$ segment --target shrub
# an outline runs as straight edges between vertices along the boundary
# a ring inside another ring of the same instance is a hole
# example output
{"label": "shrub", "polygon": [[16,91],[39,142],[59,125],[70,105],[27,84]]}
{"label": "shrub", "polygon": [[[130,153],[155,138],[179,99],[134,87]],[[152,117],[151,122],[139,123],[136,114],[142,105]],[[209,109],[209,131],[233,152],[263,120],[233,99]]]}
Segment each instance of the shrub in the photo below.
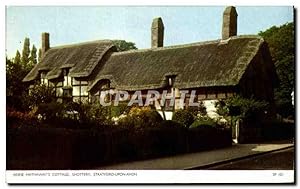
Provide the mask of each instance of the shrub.
{"label": "shrub", "polygon": [[216,106],[217,111],[216,111],[218,115],[223,116],[228,116],[229,112],[227,105],[226,107],[226,102],[224,100],[220,100],[215,103],[215,108]]}
{"label": "shrub", "polygon": [[232,142],[232,138],[231,133],[229,129],[220,129],[215,127],[207,126],[200,126],[198,127],[190,128],[188,131],[188,136],[189,152],[193,152],[208,149],[213,149],[226,146],[230,146]]}
{"label": "shrub", "polygon": [[64,103],[53,101],[49,103],[41,103],[36,107],[37,111],[33,112],[35,108],[32,110],[33,114],[37,117],[41,117],[42,123],[47,123],[50,127],[71,128],[90,128],[95,126],[104,125],[111,125],[111,118],[110,113],[111,115],[110,107],[105,107],[98,104],[89,104],[72,102]]}
{"label": "shrub", "polygon": [[30,91],[28,96],[26,104],[31,107],[37,106],[40,104],[50,103],[51,102],[56,101],[55,92],[55,90],[51,87],[45,86],[47,85],[41,85],[37,84],[28,90]]}
{"label": "shrub", "polygon": [[206,107],[205,106],[203,102],[201,101],[199,105],[200,106],[192,106],[187,108],[188,111],[193,114],[194,117],[203,116],[207,115]]}
{"label": "shrub", "polygon": [[275,119],[265,120],[263,121],[262,126],[263,131],[262,132],[263,136],[265,140],[274,140],[291,139],[295,137],[295,124],[293,123],[286,122],[273,118]]}
{"label": "shrub", "polygon": [[180,123],[184,124],[187,128],[193,123],[195,118],[193,114],[188,110],[185,110],[181,109],[176,111],[175,112],[173,115],[172,120],[173,120]]}
{"label": "shrub", "polygon": [[187,129],[179,123],[172,121],[163,121],[158,124],[162,127],[134,128],[132,129],[126,128],[103,126],[104,130],[96,129],[85,129],[79,130],[60,128],[41,128],[27,127],[15,129],[9,128],[7,131],[7,160],[7,169],[28,169],[32,170],[39,169],[52,170],[63,169],[90,169],[94,167],[99,167],[108,163],[116,163],[120,161],[136,160],[147,158],[153,158],[161,156],[178,154],[184,152],[193,152],[208,149],[212,149],[231,145],[231,135],[230,130],[223,130],[212,127],[202,127]]}
{"label": "shrub", "polygon": [[37,118],[30,112],[21,112],[14,109],[12,109],[8,108],[6,113],[7,125],[8,126],[12,128],[20,127],[25,126],[35,126],[37,123]]}
{"label": "shrub", "polygon": [[157,127],[159,124],[163,119],[162,118],[157,111],[152,109],[149,107],[141,107],[143,108],[138,107],[134,107],[129,111],[128,115],[122,118],[120,118],[119,123],[119,125],[127,127],[138,127],[136,128],[143,127]]}
{"label": "shrub", "polygon": [[171,120],[164,120],[160,123],[159,127],[162,128],[184,128],[185,126],[184,124]]}
{"label": "shrub", "polygon": [[199,117],[191,124],[190,128],[202,127],[205,126],[216,127],[217,125],[217,123],[211,118],[207,116],[203,116],[205,117]]}
{"label": "shrub", "polygon": [[225,116],[232,116],[241,118],[245,120],[253,120],[258,118],[266,111],[268,107],[268,103],[264,101],[260,101],[252,98],[244,98],[240,96],[236,96],[229,98],[224,101],[220,101],[215,105],[217,109],[217,113],[220,115]]}
{"label": "shrub", "polygon": [[74,106],[76,111],[78,111],[79,115],[79,120],[80,122],[85,124],[100,125],[107,125],[111,124],[111,107],[103,106],[99,104],[101,103],[96,103],[94,104],[77,104],[72,106]]}
{"label": "shrub", "polygon": [[118,117],[122,115],[123,114],[128,114],[131,108],[131,107],[126,104],[128,103],[123,102],[119,102],[118,106],[111,106],[111,116],[114,117]]}
{"label": "shrub", "polygon": [[63,118],[65,112],[64,111],[65,109],[63,104],[56,102],[53,101],[49,103],[43,103],[39,104],[36,113],[36,115],[41,115],[44,121],[47,122],[54,122],[52,121],[57,120]]}

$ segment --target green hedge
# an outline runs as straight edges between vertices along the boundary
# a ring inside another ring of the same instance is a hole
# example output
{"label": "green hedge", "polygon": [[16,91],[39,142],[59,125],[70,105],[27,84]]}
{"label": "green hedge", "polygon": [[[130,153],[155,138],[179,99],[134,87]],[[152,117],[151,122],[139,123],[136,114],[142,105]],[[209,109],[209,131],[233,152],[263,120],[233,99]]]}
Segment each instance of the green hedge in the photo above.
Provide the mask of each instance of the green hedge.
{"label": "green hedge", "polygon": [[281,121],[275,119],[275,120],[268,121],[264,121],[262,124],[262,135],[265,140],[275,140],[290,139],[295,138],[295,127],[296,127],[295,123],[289,123]]}
{"label": "green hedge", "polygon": [[7,133],[7,169],[32,169],[36,170],[41,169],[82,169],[114,163],[122,161],[128,161],[137,160],[198,151],[231,145],[231,131],[208,127],[189,129],[171,121],[165,121],[158,127],[126,129],[108,126],[104,126],[100,129],[73,129],[51,128],[32,128],[28,127],[14,128],[8,128]]}
{"label": "green hedge", "polygon": [[210,118],[207,116],[203,117],[197,117],[197,119],[191,124],[190,128],[204,127],[208,126],[206,127],[217,127],[217,125],[216,121],[215,121],[211,118]]}

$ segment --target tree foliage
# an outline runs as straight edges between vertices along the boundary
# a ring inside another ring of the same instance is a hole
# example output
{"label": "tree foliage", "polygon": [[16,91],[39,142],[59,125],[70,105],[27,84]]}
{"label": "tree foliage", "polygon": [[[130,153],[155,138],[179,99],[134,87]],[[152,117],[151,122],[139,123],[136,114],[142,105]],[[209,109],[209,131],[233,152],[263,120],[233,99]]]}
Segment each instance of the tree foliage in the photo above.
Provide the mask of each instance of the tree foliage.
{"label": "tree foliage", "polygon": [[15,63],[13,64],[21,64],[21,55],[19,51],[17,50],[15,57],[13,62]]}
{"label": "tree foliage", "polygon": [[277,108],[278,113],[282,115],[287,116],[293,114],[293,107],[291,101],[291,92],[295,90],[295,63],[294,54],[295,50],[294,37],[294,24],[295,23],[291,22],[278,27],[277,26],[273,26],[265,31],[259,32],[259,35],[265,39],[269,46],[270,52],[280,81],[280,85],[275,91],[275,101]]}
{"label": "tree foliage", "polygon": [[29,60],[30,67],[33,67],[36,63],[37,65],[37,50],[34,44],[32,47],[32,49],[30,55],[30,62]]}
{"label": "tree foliage", "polygon": [[55,90],[51,87],[49,87],[45,85],[41,85],[37,84],[38,85],[35,85],[31,88],[29,93],[28,100],[30,101],[29,104],[31,106],[36,106],[42,103],[49,103],[56,100],[55,95]]}
{"label": "tree foliage", "polygon": [[10,61],[7,57],[6,60],[6,87],[7,105],[14,108],[21,110],[23,105],[22,103],[26,95],[27,87],[23,82],[22,84],[22,79],[26,76],[27,72],[22,66],[18,59],[19,55],[17,52],[15,59]]}
{"label": "tree foliage", "polygon": [[195,121],[195,117],[191,111],[182,109],[178,109],[180,110],[176,110],[173,115],[172,120],[185,125],[185,127],[189,128],[191,124]]}
{"label": "tree foliage", "polygon": [[137,49],[137,46],[136,48],[135,43],[131,42],[128,42],[124,40],[114,40],[113,43],[116,47],[118,51],[125,51]]}
{"label": "tree foliage", "polygon": [[118,121],[118,123],[119,125],[124,127],[127,128],[131,127],[140,128],[144,127],[145,128],[158,127],[160,123],[161,123],[163,119],[162,118],[156,110],[152,109],[149,107],[132,107],[129,112],[125,117],[121,117]]}
{"label": "tree foliage", "polygon": [[25,38],[23,46],[22,55],[21,55],[19,51],[17,51],[15,57],[11,59],[6,58],[6,86],[7,106],[9,107],[17,109],[22,111],[26,109],[26,104],[28,92],[28,86],[27,84],[22,82],[23,79],[29,72],[33,67],[36,62],[36,48],[37,47],[33,46],[31,52],[30,49],[30,42],[29,38]]}
{"label": "tree foliage", "polygon": [[42,51],[43,50],[39,49],[38,54],[38,63],[41,62],[42,55]]}
{"label": "tree foliage", "polygon": [[29,63],[30,57],[30,40],[29,38],[25,38],[23,46],[22,55],[21,61],[23,65],[27,65]]}
{"label": "tree foliage", "polygon": [[218,114],[226,117],[227,116],[232,116],[241,118],[245,120],[255,120],[260,119],[260,118],[268,109],[268,103],[264,101],[260,101],[256,100],[253,98],[244,98],[240,96],[237,95],[224,100],[218,101],[215,105]]}

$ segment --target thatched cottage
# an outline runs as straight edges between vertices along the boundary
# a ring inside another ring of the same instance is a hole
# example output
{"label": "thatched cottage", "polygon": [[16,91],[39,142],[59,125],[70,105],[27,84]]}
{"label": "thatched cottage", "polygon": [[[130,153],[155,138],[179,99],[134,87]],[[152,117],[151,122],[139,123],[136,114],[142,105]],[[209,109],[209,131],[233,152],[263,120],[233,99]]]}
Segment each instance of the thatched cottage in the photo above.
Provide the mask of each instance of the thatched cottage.
{"label": "thatched cottage", "polygon": [[[249,35],[237,36],[237,13],[235,7],[227,7],[223,13],[222,39],[175,46],[164,47],[164,26],[161,18],[154,19],[152,25],[151,48],[147,49],[118,52],[112,42],[108,40],[103,40],[56,47],[50,47],[49,33],[42,33],[42,59],[22,81],[32,83],[39,81],[44,84],[55,87],[57,98],[70,97],[73,101],[92,102],[99,100],[100,91],[111,89],[129,91],[133,94],[137,89],[145,92],[150,89],[166,90],[177,97],[179,90],[196,90],[197,100],[202,101],[209,107],[216,100],[226,98],[236,94],[248,97],[252,96],[258,99],[273,101],[273,91],[276,79],[276,75],[267,44],[264,39],[256,35]],[[179,107],[175,103],[175,108],[184,108]],[[188,102],[189,95],[185,98]]]}

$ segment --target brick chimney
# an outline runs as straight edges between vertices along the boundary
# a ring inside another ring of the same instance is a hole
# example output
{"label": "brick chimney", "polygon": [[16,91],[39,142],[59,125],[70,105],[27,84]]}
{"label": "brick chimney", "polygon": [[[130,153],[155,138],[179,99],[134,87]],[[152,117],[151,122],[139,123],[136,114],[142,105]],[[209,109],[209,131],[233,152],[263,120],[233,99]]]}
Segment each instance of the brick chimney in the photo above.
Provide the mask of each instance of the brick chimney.
{"label": "brick chimney", "polygon": [[49,33],[44,32],[43,34],[42,32],[42,45],[41,52],[43,58],[45,54],[48,49],[50,49],[50,48]]}
{"label": "brick chimney", "polygon": [[223,18],[222,33],[222,39],[224,40],[230,38],[232,36],[236,36],[237,34],[237,17],[238,15],[236,11],[236,8],[232,6],[227,6],[223,14]]}
{"label": "brick chimney", "polygon": [[151,32],[151,48],[163,47],[164,33],[164,26],[161,18],[159,16],[158,18],[154,18],[152,23]]}

